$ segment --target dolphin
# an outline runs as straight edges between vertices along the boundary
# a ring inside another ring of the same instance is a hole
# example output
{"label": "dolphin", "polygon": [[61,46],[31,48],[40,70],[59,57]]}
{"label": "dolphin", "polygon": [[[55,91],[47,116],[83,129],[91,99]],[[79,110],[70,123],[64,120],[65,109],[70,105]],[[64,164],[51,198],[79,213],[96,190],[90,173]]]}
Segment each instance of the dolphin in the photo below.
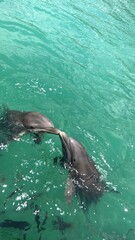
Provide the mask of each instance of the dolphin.
{"label": "dolphin", "polygon": [[83,210],[87,210],[91,203],[97,203],[100,198],[103,194],[105,190],[106,186],[105,182],[101,179],[101,175],[97,168],[96,167],[94,161],[90,158],[83,145],[79,142],[73,138],[68,136],[65,132],[60,131],[59,134],[61,140],[62,146],[63,157],[61,160],[61,164],[63,164],[68,170],[68,175],[65,192],[65,196],[68,204],[69,202],[70,204],[72,195],[75,193],[79,196],[81,204],[81,206]]}
{"label": "dolphin", "polygon": [[27,112],[23,111],[11,110],[5,107],[0,117],[0,135],[5,137],[5,142],[8,142],[12,140],[20,140],[21,136],[28,133],[33,133],[34,135],[34,142],[38,144],[39,143],[41,143],[43,133],[59,134],[59,130],[55,128],[53,123],[52,123],[50,119],[43,115],[37,112],[30,112],[32,111]]}
{"label": "dolphin", "polygon": [[10,220],[6,220],[2,222],[0,222],[0,227],[3,228],[13,228],[27,231],[28,230],[29,230],[31,226],[28,222],[24,221],[16,221]]}

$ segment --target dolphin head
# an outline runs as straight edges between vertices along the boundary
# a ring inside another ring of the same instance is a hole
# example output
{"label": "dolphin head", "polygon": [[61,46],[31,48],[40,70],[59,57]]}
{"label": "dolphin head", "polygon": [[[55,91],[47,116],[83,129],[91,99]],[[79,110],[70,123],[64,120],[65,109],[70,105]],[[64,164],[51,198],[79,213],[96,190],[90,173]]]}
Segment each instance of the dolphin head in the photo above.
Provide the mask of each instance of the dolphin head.
{"label": "dolphin head", "polygon": [[72,156],[71,140],[71,138],[64,132],[59,130],[59,135],[62,145],[62,151],[65,159],[69,162],[71,162]]}
{"label": "dolphin head", "polygon": [[20,120],[22,123],[25,129],[29,132],[35,133],[46,132],[54,134],[58,134],[59,132],[59,130],[55,128],[52,122],[46,117],[36,112],[22,112],[24,113],[20,114]]}

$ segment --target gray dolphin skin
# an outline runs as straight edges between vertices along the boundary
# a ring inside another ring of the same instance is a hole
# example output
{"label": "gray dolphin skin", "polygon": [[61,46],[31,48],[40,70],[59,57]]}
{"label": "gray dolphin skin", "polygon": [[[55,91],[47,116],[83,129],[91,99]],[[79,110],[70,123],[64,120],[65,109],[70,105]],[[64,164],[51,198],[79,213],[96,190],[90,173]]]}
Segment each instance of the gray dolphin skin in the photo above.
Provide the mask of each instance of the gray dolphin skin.
{"label": "gray dolphin skin", "polygon": [[59,130],[55,128],[52,122],[47,117],[36,112],[24,112],[13,110],[7,109],[9,108],[4,108],[4,109],[1,116],[0,117],[0,131],[1,135],[4,134],[5,134],[5,141],[10,142],[8,141],[15,140],[20,140],[20,137],[28,133],[33,133],[34,135],[34,140],[37,144],[41,142],[42,135],[45,133],[58,134],[59,132]]}
{"label": "gray dolphin skin", "polygon": [[97,169],[95,165],[93,160],[89,157],[85,149],[82,144],[73,138],[69,137],[65,132],[60,131],[59,135],[61,140],[62,146],[63,158],[60,160],[63,162],[69,173],[66,186],[65,195],[67,202],[70,203],[73,193],[76,193],[80,198],[81,203],[81,207],[85,210],[88,210],[89,205],[93,202],[93,203],[97,203],[97,202],[103,194],[106,186],[105,187],[105,182],[100,180],[101,175]]}

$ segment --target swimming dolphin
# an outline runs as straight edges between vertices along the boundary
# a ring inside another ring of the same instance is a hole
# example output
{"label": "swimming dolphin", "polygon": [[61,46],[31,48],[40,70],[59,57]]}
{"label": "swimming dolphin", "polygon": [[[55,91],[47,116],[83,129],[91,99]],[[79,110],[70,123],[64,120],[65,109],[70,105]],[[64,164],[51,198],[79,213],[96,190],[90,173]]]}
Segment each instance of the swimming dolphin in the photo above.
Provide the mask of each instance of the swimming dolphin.
{"label": "swimming dolphin", "polygon": [[30,225],[28,222],[24,221],[16,221],[10,220],[6,220],[2,222],[0,222],[0,228],[13,228],[27,231],[28,230],[29,230],[31,226]]}
{"label": "swimming dolphin", "polygon": [[70,137],[60,130],[59,134],[61,141],[62,145],[63,157],[61,160],[61,164],[63,162],[65,167],[67,168],[69,173],[66,185],[65,196],[68,203],[70,203],[72,195],[75,193],[80,197],[81,205],[84,210],[88,210],[89,205],[93,202],[96,203],[103,194],[105,189],[105,182],[100,179],[101,175],[97,169],[93,160],[90,158],[82,144],[73,138]]}
{"label": "swimming dolphin", "polygon": [[58,134],[59,132],[59,130],[55,128],[53,124],[50,119],[49,119],[45,116],[37,112],[27,112],[23,111],[23,112],[15,110],[11,110],[7,108],[4,108],[4,112],[3,110],[1,117],[0,115],[0,134],[5,136],[5,141],[10,142],[8,141],[15,140],[20,140],[20,137],[28,133],[33,133],[35,138],[34,139],[35,143],[37,143],[37,144],[41,142],[41,138],[44,132],[45,133]]}

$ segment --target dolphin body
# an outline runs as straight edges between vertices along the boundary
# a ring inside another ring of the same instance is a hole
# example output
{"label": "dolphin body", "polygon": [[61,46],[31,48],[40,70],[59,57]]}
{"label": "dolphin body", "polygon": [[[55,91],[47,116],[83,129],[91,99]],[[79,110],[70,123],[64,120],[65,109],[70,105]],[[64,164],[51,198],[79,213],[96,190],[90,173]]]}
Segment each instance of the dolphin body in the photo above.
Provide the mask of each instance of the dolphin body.
{"label": "dolphin body", "polygon": [[88,155],[83,145],[73,138],[69,137],[66,133],[60,131],[59,135],[61,140],[62,146],[63,157],[61,160],[61,165],[63,162],[64,166],[68,169],[69,174],[67,180],[65,192],[65,196],[68,204],[69,203],[70,203],[72,195],[75,193],[80,197],[81,206],[84,210],[88,210],[89,205],[93,202],[96,203],[100,198],[103,194],[106,187],[105,182],[100,179],[101,175],[97,169],[93,161]]}
{"label": "dolphin body", "polygon": [[30,227],[31,227],[29,223],[25,221],[19,221],[7,220],[3,221],[5,222],[0,222],[0,227],[3,228],[13,228],[22,230],[26,230],[25,231],[30,229]]}
{"label": "dolphin body", "polygon": [[49,119],[45,116],[37,112],[24,112],[13,110],[7,109],[9,108],[4,108],[4,109],[0,117],[0,133],[1,137],[3,135],[5,139],[4,140],[4,144],[7,144],[9,141],[14,140],[20,140],[21,136],[28,133],[33,133],[34,135],[34,140],[37,144],[41,142],[43,133],[59,134],[59,130],[55,128],[53,124],[50,119]]}

